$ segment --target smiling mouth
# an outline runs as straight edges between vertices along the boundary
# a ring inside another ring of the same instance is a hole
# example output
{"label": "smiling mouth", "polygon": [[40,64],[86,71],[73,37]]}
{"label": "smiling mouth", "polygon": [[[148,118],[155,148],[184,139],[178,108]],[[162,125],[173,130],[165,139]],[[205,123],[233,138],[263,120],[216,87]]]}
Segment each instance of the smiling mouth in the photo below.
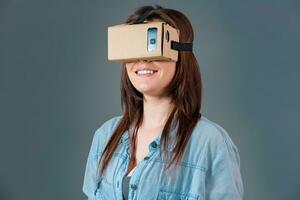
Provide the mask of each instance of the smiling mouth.
{"label": "smiling mouth", "polygon": [[141,70],[139,71],[134,72],[139,76],[146,77],[148,77],[153,75],[159,70]]}

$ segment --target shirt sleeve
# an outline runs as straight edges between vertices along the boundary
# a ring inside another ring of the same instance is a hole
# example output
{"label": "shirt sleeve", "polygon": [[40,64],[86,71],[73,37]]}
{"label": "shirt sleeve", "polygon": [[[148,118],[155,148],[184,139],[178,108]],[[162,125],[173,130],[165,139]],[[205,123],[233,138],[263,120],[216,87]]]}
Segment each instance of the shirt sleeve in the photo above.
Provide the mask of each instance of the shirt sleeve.
{"label": "shirt sleeve", "polygon": [[98,152],[99,144],[99,134],[102,134],[102,126],[95,131],[91,144],[88,155],[84,174],[83,185],[82,189],[87,198],[84,198],[90,200],[95,199],[95,193],[97,186],[97,182],[98,176],[97,171],[98,173],[98,164],[99,150]]}
{"label": "shirt sleeve", "polygon": [[240,170],[240,159],[238,150],[230,138],[224,137],[217,141],[216,149],[211,156],[209,167],[207,172],[207,176],[205,181],[206,189],[206,200],[242,200],[244,191],[243,190],[243,184],[241,175]]}
{"label": "shirt sleeve", "polygon": [[109,134],[113,133],[114,130],[117,124],[122,117],[122,115],[118,115],[120,116],[113,117],[105,121],[94,133],[87,158],[86,163],[83,181],[82,191],[86,196],[88,200],[92,200],[97,198],[96,197],[95,193],[97,188],[98,181],[99,182],[101,177],[99,175],[99,161],[102,155],[103,150],[108,140],[109,136]]}

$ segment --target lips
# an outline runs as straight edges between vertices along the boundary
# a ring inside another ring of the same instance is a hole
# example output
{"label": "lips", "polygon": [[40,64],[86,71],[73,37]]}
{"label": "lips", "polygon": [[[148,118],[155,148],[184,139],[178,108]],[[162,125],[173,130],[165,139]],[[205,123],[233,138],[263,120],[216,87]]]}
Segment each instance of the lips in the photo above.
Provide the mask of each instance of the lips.
{"label": "lips", "polygon": [[156,73],[157,72],[151,73],[146,73],[140,72],[142,73],[137,73],[135,74],[139,77],[151,77],[155,75]]}
{"label": "lips", "polygon": [[144,67],[145,68],[140,68],[135,70],[135,73],[139,72],[137,71],[147,70],[157,72],[158,70],[152,68]]}
{"label": "lips", "polygon": [[151,70],[147,69],[141,69],[143,70],[138,70],[134,73],[138,76],[141,77],[151,77],[159,71],[157,70]]}
{"label": "lips", "polygon": [[[134,73],[138,75],[145,74],[151,74],[149,75],[154,74],[158,71],[156,70],[151,70],[149,71],[153,71],[153,73],[149,73],[141,72],[137,73],[139,72],[137,71]],[[139,70],[142,71],[144,70]],[[147,71],[146,69],[145,71]]]}

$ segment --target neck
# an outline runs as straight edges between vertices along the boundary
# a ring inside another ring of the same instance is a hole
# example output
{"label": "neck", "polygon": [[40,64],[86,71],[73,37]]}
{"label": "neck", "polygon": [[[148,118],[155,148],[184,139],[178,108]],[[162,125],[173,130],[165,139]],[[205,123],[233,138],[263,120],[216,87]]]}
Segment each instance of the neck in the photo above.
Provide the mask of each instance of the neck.
{"label": "neck", "polygon": [[167,98],[147,97],[146,101],[144,98],[143,109],[143,126],[150,129],[156,127],[163,127],[165,124],[171,112],[175,105],[171,103],[171,99]]}

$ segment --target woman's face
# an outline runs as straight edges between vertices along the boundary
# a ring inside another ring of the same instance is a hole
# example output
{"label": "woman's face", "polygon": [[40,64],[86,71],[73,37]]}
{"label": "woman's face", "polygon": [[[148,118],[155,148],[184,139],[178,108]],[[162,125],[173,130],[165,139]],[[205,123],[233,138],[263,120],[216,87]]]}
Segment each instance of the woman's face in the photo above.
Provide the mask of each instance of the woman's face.
{"label": "woman's face", "polygon": [[164,92],[164,88],[169,85],[175,73],[176,67],[176,61],[148,61],[138,60],[134,62],[128,62],[125,64],[126,66],[127,73],[132,84],[137,90],[145,95],[150,96],[160,96]]}

